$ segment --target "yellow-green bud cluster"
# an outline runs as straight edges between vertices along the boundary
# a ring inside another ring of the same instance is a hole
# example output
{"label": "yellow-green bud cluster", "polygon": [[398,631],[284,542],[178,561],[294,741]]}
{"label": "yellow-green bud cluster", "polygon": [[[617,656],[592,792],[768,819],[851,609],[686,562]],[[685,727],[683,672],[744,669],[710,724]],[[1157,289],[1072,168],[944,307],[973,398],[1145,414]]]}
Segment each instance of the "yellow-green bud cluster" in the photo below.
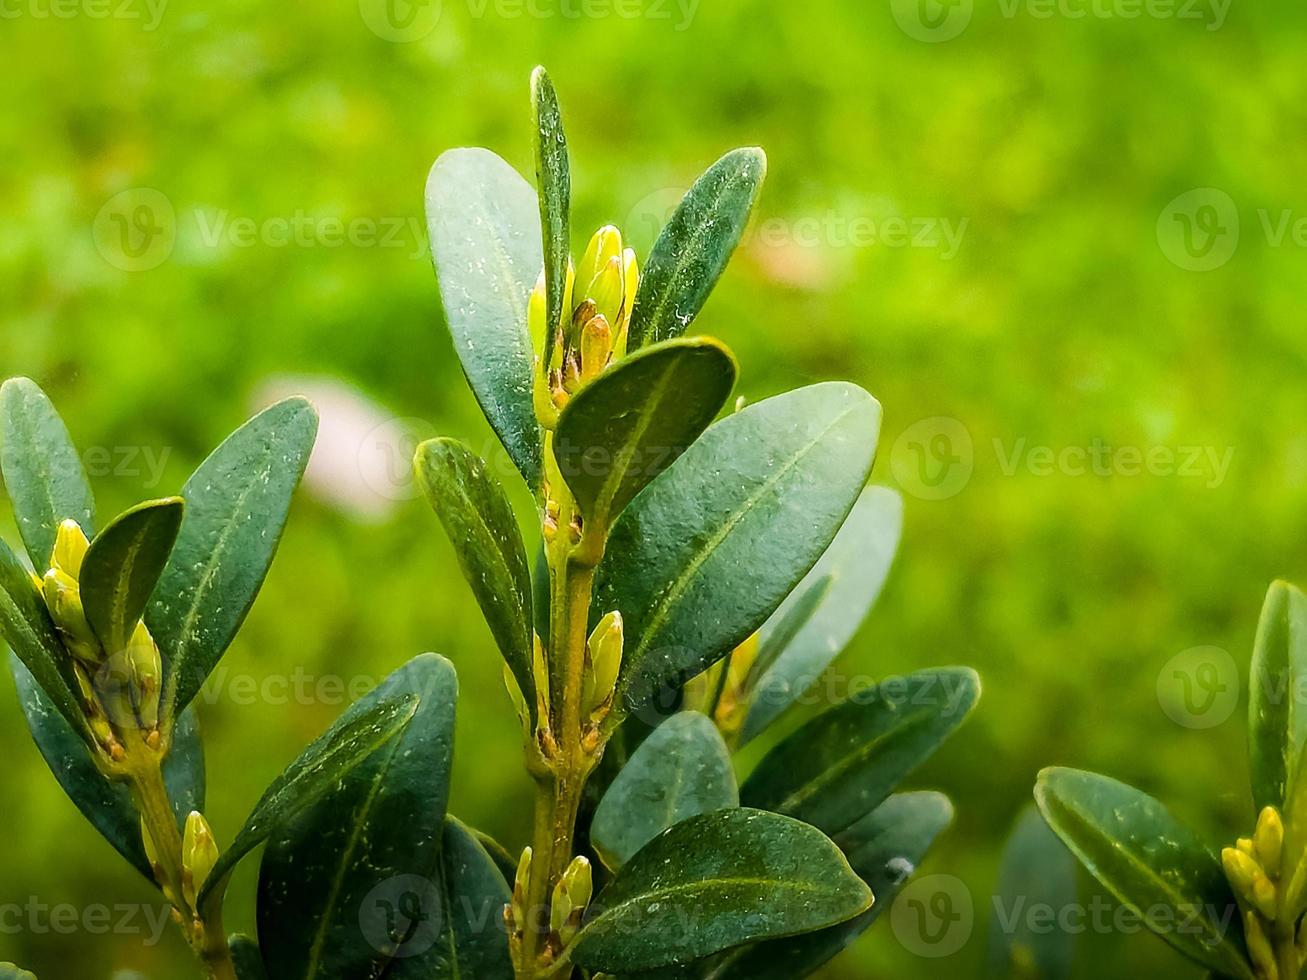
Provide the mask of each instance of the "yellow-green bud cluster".
{"label": "yellow-green bud cluster", "polygon": [[[1223,868],[1242,910],[1246,942],[1251,960],[1259,976],[1265,980],[1290,980],[1282,977],[1283,952],[1278,956],[1271,937],[1279,933],[1276,924],[1280,911],[1280,894],[1279,881],[1283,858],[1284,826],[1279,810],[1269,806],[1261,811],[1252,838],[1239,838],[1235,847],[1222,849],[1221,856]],[[1290,951],[1296,963],[1301,964],[1300,952],[1295,949]],[[1298,976],[1295,969],[1292,980]]]}
{"label": "yellow-green bud cluster", "polygon": [[219,851],[209,825],[201,813],[193,811],[188,815],[183,836],[182,873],[183,896],[189,909],[198,911],[198,897],[218,860]]}
{"label": "yellow-green bud cluster", "polygon": [[623,655],[624,627],[620,611],[612,611],[602,618],[590,636],[587,644],[582,683],[582,720],[596,727],[609,713],[613,703]]}
{"label": "yellow-green bud cluster", "polygon": [[566,948],[579,931],[584,914],[593,896],[593,877],[591,865],[584,856],[576,856],[564,872],[553,891],[550,915],[550,929],[556,938],[560,948]]}
{"label": "yellow-green bud cluster", "polygon": [[548,325],[546,286],[543,273],[529,301],[528,323],[539,361],[549,349],[549,362],[538,366],[536,388],[536,412],[550,428],[559,411],[582,385],[596,377],[612,360],[622,357],[626,350],[629,321],[639,281],[639,268],[634,250],[624,247],[621,231],[610,225],[600,229],[592,238],[579,264],[569,262],[563,294],[562,313],[558,324]]}

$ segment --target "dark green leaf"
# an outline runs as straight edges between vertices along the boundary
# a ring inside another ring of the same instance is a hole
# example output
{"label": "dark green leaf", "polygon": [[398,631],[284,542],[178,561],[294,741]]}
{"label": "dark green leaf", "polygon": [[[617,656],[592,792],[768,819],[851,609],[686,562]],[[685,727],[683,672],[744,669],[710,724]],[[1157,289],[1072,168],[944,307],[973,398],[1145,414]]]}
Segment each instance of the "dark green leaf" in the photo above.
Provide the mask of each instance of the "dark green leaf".
{"label": "dark green leaf", "polygon": [[532,667],[532,587],[525,548],[509,499],[482,459],[456,440],[442,438],[425,442],[417,449],[416,466],[421,485],[454,547],[458,562],[503,655],[531,706],[535,701]]}
{"label": "dark green leaf", "polygon": [[902,500],[896,492],[882,487],[867,487],[832,543],[805,579],[762,628],[760,640],[760,664],[742,734],[742,743],[747,743],[781,715],[798,698],[808,692],[853,637],[874,604],[889,573],[902,530]]}
{"label": "dark green leaf", "polygon": [[574,944],[574,960],[585,969],[616,974],[656,969],[701,958],[744,943],[811,932],[851,919],[871,907],[872,893],[854,873],[838,848],[815,828],[779,815],[754,810],[726,809],[688,819],[661,835],[641,850],[597,897],[594,910]]}
{"label": "dark green leaf", "polygon": [[714,723],[702,714],[688,710],[667,720],[646,739],[618,774],[597,809],[590,829],[591,843],[609,869],[617,870],[660,833],[692,816],[738,806],[739,796],[729,751]]}
{"label": "dark green leaf", "polygon": [[106,651],[112,656],[124,651],[168,560],[183,519],[184,507],[182,498],[173,497],[139,504],[117,517],[92,541],[83,561],[80,577],[81,598],[89,622]]}
{"label": "dark green leaf", "polygon": [[961,725],[981,694],[977,673],[967,668],[940,668],[887,680],[818,715],[782,742],[765,757],[742,787],[741,798],[745,805],[772,810],[804,820],[832,834],[841,832],[880,804],[908,774],[930,756]]}
{"label": "dark green leaf", "polygon": [[[1025,978],[1032,980],[1065,980],[1072,972],[1076,935],[1062,926],[1064,910],[1073,910],[1078,902],[1075,859],[1058,837],[1052,832],[1034,807],[1028,807],[1019,819],[1004,849],[989,931],[988,976],[994,980]],[[1029,913],[1044,908],[1052,910],[1056,923],[1035,922]]]}
{"label": "dark green leaf", "polygon": [[606,558],[598,571],[594,612],[621,610],[626,626],[626,649],[619,691],[628,711],[640,710],[665,685],[677,685],[706,669],[756,631],[820,557],[857,499],[873,461],[880,422],[879,403],[854,385],[828,382],[757,403],[713,425],[631,503],[614,525]]}
{"label": "dark green leaf", "polygon": [[630,349],[682,335],[699,313],[739,243],[766,174],[766,156],[759,147],[732,150],[713,165],[692,186],[661,233],[643,269],[629,327]]}
{"label": "dark green leaf", "polygon": [[232,935],[229,940],[229,945],[238,980],[267,980],[267,973],[257,943],[248,937],[241,935]]}
{"label": "dark green leaf", "polygon": [[1095,878],[1121,902],[1143,915],[1146,925],[1156,921],[1156,933],[1187,957],[1221,974],[1246,980],[1255,980],[1247,957],[1239,911],[1217,855],[1193,831],[1175,819],[1161,803],[1136,789],[1101,775],[1055,767],[1041,772],[1034,794],[1045,820]]}
{"label": "dark green leaf", "polygon": [[0,465],[19,531],[33,565],[40,572],[48,569],[59,524],[66,519],[75,519],[89,537],[94,532],[94,503],[82,461],[61,418],[42,390],[28,378],[13,378],[0,385],[0,411],[4,415],[3,444]]}
{"label": "dark green leaf", "polygon": [[351,713],[340,719],[302,753],[269,787],[255,806],[230,848],[224,851],[202,888],[198,903],[205,911],[215,897],[221,901],[228,876],[242,858],[300,813],[338,785],[350,772],[402,731],[410,723],[418,706],[416,698],[402,696],[372,704],[362,713]]}
{"label": "dark green leaf", "polygon": [[[102,836],[151,883],[155,881],[142,847],[139,812],[125,783],[108,780],[95,765],[88,748],[56,710],[21,661],[11,655],[10,664],[22,709],[36,746],[64,792]],[[181,714],[173,736],[173,745],[164,767],[165,780],[180,827],[191,810],[204,810],[205,782],[203,749],[193,708]]]}
{"label": "dark green leaf", "polygon": [[1307,595],[1288,582],[1278,581],[1272,584],[1265,601],[1257,633],[1250,672],[1249,741],[1251,775],[1254,803],[1258,811],[1267,806],[1283,807],[1290,779],[1307,743],[1307,710],[1301,710],[1299,693],[1307,679]]}
{"label": "dark green leaf", "polygon": [[570,211],[571,191],[568,147],[557,96],[551,80],[543,67],[537,67],[532,75],[531,94],[535,117],[534,142],[537,185],[539,197],[546,284],[546,327],[542,363],[549,364],[558,324],[561,319],[570,249]]}
{"label": "dark green leaf", "polygon": [[506,883],[510,883],[514,881],[518,864],[518,858],[514,856],[501,844],[488,834],[473,828],[467,828],[472,834],[494,863]]}
{"label": "dark green leaf", "polygon": [[317,430],[317,413],[305,399],[292,397],[267,409],[232,433],[201,465],[184,485],[185,514],[176,544],[146,612],[146,623],[163,653],[168,676],[165,701],[168,712],[179,712],[192,701],[232,640],[257,596],[282,536],[293,492],[304,472]]}
{"label": "dark green leaf", "polygon": [[528,301],[543,266],[541,230],[537,196],[528,183],[500,158],[486,149],[463,148],[445,152],[432,167],[426,187],[426,210],[432,253],[447,322],[462,368],[486,417],[532,490],[539,489],[543,441],[533,406],[532,351],[527,318]]}
{"label": "dark green leaf", "polygon": [[606,529],[642,489],[680,456],[714,419],[728,399],[736,378],[736,361],[725,346],[710,338],[682,338],[643,349],[620,361],[578,392],[560,414],[554,442],[559,468],[580,505],[584,518]]}
{"label": "dark green leaf", "polygon": [[403,732],[348,773],[332,790],[270,837],[260,869],[258,915],[264,960],[277,977],[313,980],[382,975],[393,959],[382,940],[388,936],[381,907],[371,899],[382,892],[396,902],[400,897],[398,882],[414,877],[427,878],[435,872],[448,797],[457,686],[454,668],[446,659],[428,653],[401,668],[344,714],[338,724],[348,725],[388,700],[416,698],[416,711]]}

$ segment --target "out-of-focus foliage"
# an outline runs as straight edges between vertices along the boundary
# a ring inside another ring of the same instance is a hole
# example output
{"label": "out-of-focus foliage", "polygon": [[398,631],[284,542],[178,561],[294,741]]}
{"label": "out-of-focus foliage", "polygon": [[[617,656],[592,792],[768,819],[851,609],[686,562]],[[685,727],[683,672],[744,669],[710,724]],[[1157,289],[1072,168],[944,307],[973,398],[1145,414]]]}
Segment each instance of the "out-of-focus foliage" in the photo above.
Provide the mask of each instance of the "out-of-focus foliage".
{"label": "out-of-focus foliage", "polygon": [[[251,408],[291,389],[315,389],[326,445],[295,508],[277,561],[246,627],[198,703],[215,761],[209,816],[226,844],[265,785],[340,712],[352,681],[377,680],[423,649],[450,656],[462,681],[453,812],[517,848],[527,831],[529,788],[516,766],[474,764],[516,753],[519,737],[492,640],[406,470],[413,439],[442,433],[493,446],[443,333],[421,217],[425,172],[444,148],[488,145],[529,174],[531,149],[524,80],[534,64],[547,63],[569,113],[577,228],[617,222],[643,256],[686,185],[729,146],[764,145],[771,163],[757,222],[699,322],[738,353],[741,392],[752,399],[834,375],[865,385],[886,408],[876,479],[906,495],[904,543],[879,605],[837,667],[836,698],[854,675],[882,677],[942,663],[972,663],[985,677],[987,699],[962,736],[920,775],[956,801],[957,818],[922,870],[954,873],[973,900],[975,929],[958,953],[927,960],[888,915],[827,977],[972,975],[982,962],[1000,846],[1040,767],[1053,762],[1109,772],[1162,798],[1212,839],[1229,839],[1247,823],[1250,801],[1224,793],[1244,767],[1242,674],[1267,581],[1307,578],[1307,255],[1292,227],[1307,216],[1307,147],[1302,138],[1304,14],[1250,3],[977,3],[958,37],[934,44],[911,36],[915,4],[873,0],[791,5],[733,0],[429,0],[312,5],[128,0],[5,0],[0,13],[6,96],[0,138],[0,367],[41,381],[76,430],[106,514],[146,496],[166,496]],[[0,957],[69,980],[131,969],[156,978],[186,975],[188,953],[172,935],[154,945],[145,915],[86,915],[94,907],[157,902],[65,800],[29,742],[8,680],[0,680],[5,799],[0,834]],[[1143,934],[1109,929],[1079,938],[1077,976],[1185,976],[1186,966]],[[1237,218],[1238,246],[1216,269],[1191,272],[1182,233],[1219,235],[1207,265],[1229,248]],[[1214,698],[1211,711],[1186,710],[1184,677]],[[379,409],[369,417],[326,378],[364,391]],[[76,909],[74,928],[52,924],[50,906]],[[232,908],[231,927],[252,930],[253,912]]]}

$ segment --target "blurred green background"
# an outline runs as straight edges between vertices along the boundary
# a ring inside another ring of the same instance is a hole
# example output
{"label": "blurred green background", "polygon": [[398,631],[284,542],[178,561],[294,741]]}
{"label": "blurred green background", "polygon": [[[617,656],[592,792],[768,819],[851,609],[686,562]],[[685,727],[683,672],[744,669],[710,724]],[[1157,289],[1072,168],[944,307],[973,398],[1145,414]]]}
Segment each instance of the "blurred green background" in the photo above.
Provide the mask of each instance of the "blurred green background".
{"label": "blurred green background", "polygon": [[[956,874],[974,897],[975,929],[961,950],[940,961],[915,956],[884,919],[825,978],[971,976],[980,968],[1000,847],[1041,766],[1054,762],[1104,770],[1161,796],[1218,842],[1249,831],[1241,688],[1263,590],[1274,576],[1307,579],[1307,340],[1302,306],[1307,256],[1293,226],[1307,215],[1302,7],[1213,0],[1142,4],[1128,0],[765,3],[760,0],[449,0],[274,4],[237,0],[2,0],[0,45],[7,94],[0,135],[0,370],[42,382],[88,450],[103,511],[176,490],[192,467],[274,389],[319,392],[331,437],[296,508],[270,580],[205,700],[212,824],[228,840],[264,787],[341,709],[334,696],[246,695],[239,677],[377,678],[423,649],[448,654],[462,676],[454,811],[517,848],[524,842],[528,797],[498,659],[437,523],[377,444],[441,431],[486,447],[489,436],[452,356],[424,243],[421,188],[434,157],[453,145],[487,145],[528,171],[527,74],[548,64],[563,99],[574,155],[576,234],[616,220],[644,255],[679,190],[728,147],[761,143],[772,162],[756,228],[697,325],[733,345],[750,399],[830,376],[861,382],[885,405],[878,481],[906,491],[905,542],[881,603],[839,666],[877,677],[950,662],[977,666],[986,684],[980,711],[913,783],[949,792],[959,818],[923,871]],[[0,906],[157,902],[63,798],[28,739],[7,676],[0,678]],[[13,958],[47,978],[102,978],[126,968],[160,980],[194,975],[180,939],[33,928],[26,913],[0,921],[0,959]],[[1155,939],[1113,931],[1081,939],[1079,976],[1198,976]],[[1186,716],[1176,685],[1197,656],[1222,670],[1213,710]],[[229,925],[252,929],[253,861],[235,880]],[[1121,449],[1098,473],[1063,449]]]}

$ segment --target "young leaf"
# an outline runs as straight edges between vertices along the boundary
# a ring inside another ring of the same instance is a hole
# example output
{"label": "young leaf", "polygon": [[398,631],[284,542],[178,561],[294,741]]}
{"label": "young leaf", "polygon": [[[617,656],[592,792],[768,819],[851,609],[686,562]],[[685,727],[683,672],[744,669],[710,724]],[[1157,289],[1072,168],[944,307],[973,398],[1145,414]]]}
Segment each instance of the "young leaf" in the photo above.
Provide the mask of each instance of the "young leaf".
{"label": "young leaf", "polygon": [[418,447],[415,463],[419,480],[454,548],[461,569],[489,625],[501,653],[526,696],[528,705],[535,705],[535,688],[532,670],[532,588],[525,548],[509,499],[482,459],[456,440],[442,438],[428,441]]}
{"label": "young leaf", "polygon": [[732,150],[707,170],[686,194],[656,242],[643,271],[629,325],[630,349],[682,335],[699,313],[734,252],[744,232],[766,173],[766,156],[759,147]]}
{"label": "young leaf", "polygon": [[76,681],[70,666],[70,658],[63,646],[36,585],[28,571],[4,542],[0,540],[0,634],[74,732],[84,739],[92,738],[75,693]]}
{"label": "young leaf", "polygon": [[845,523],[817,564],[762,628],[757,679],[741,734],[741,745],[753,739],[814,685],[838,654],[847,646],[871,609],[889,573],[902,530],[903,506],[901,496],[885,487],[866,487]]}
{"label": "young leaf", "polygon": [[[11,655],[10,664],[20,703],[31,734],[39,752],[64,792],[93,826],[151,884],[156,883],[142,845],[140,814],[125,783],[108,780],[98,769],[85,742],[77,736],[20,660]],[[193,708],[181,714],[173,736],[172,748],[164,764],[165,780],[180,827],[191,810],[204,810],[205,780],[203,749]]]}
{"label": "young leaf", "polygon": [[[372,899],[402,875],[431,876],[436,867],[449,789],[457,683],[453,666],[445,659],[429,653],[398,669],[372,693],[349,708],[339,723],[347,725],[386,701],[410,696],[416,700],[415,714],[402,732],[347,774],[326,794],[271,836],[260,867],[258,917],[264,959],[273,975],[311,980],[382,975],[392,958],[377,939],[388,935],[383,904]],[[398,891],[387,898],[398,902]]]}
{"label": "young leaf", "polygon": [[[1077,906],[1076,866],[1074,858],[1032,805],[1022,812],[1003,852],[989,935],[987,976],[995,980],[1029,976],[1044,980],[1065,980],[1070,976],[1074,960],[1075,934],[1061,926],[1063,911]],[[1057,924],[1037,924],[1017,910],[1039,908],[1051,909]]]}
{"label": "young leaf", "polygon": [[533,406],[532,351],[527,318],[528,300],[543,266],[540,216],[536,193],[508,164],[488,150],[463,148],[445,152],[433,166],[426,185],[426,210],[432,254],[447,322],[459,360],[479,405],[532,491],[540,487],[542,437]]}
{"label": "young leaf", "polygon": [[584,519],[606,529],[645,486],[679,457],[710,424],[727,401],[736,379],[736,364],[727,347],[710,338],[681,338],[643,349],[618,362],[577,393],[560,414],[554,442],[559,468],[581,507]]}
{"label": "young leaf", "polygon": [[88,536],[94,534],[94,502],[81,458],[62,420],[44,392],[28,378],[12,378],[0,386],[0,411],[3,415],[3,450],[0,454],[0,464],[21,537],[34,567],[41,573],[48,569],[59,524],[66,519],[75,519]]}
{"label": "young leaf", "polygon": [[1289,780],[1307,742],[1307,710],[1301,710],[1299,692],[1307,681],[1307,594],[1287,582],[1277,581],[1271,586],[1265,601],[1256,637],[1250,672],[1249,739],[1251,777],[1255,808],[1259,813],[1265,806],[1284,807]]}
{"label": "young leaf", "polygon": [[183,519],[184,506],[182,498],[174,497],[139,504],[116,518],[91,542],[84,558],[80,575],[81,597],[88,621],[103,646],[112,655],[125,650],[132,632],[139,621],[167,563]]}
{"label": "young leaf", "polygon": [[937,793],[921,792],[893,795],[836,840],[846,854],[853,869],[872,890],[876,902],[866,912],[846,922],[809,934],[734,949],[684,970],[641,980],[794,980],[811,975],[866,932],[882,912],[890,908],[896,896],[940,833],[952,822],[953,808],[947,797]]}
{"label": "young leaf", "polygon": [[537,183],[539,198],[546,285],[546,329],[542,363],[550,362],[557,327],[561,319],[568,262],[570,254],[570,168],[567,142],[556,92],[545,69],[537,66],[531,78],[531,96],[535,116],[534,145]]}
{"label": "young leaf", "polygon": [[706,669],[752,634],[820,558],[856,500],[872,464],[880,423],[880,406],[869,394],[850,384],[828,382],[762,401],[716,423],[631,503],[613,526],[607,556],[598,571],[593,609],[622,611],[627,642],[619,693],[631,713],[646,705],[664,685],[679,684]]}
{"label": "young leaf", "polygon": [[1240,914],[1217,855],[1191,829],[1177,821],[1161,803],[1136,789],[1097,774],[1055,767],[1041,772],[1034,795],[1045,820],[1097,880],[1120,901],[1147,918],[1167,910],[1155,931],[1178,951],[1223,976],[1256,980],[1245,949]]}
{"label": "young leaf", "polygon": [[229,937],[229,945],[236,974],[237,980],[267,980],[267,974],[258,945],[248,937],[237,934]]}
{"label": "young leaf", "polygon": [[655,969],[710,955],[744,943],[814,931],[845,921],[871,907],[872,893],[854,873],[836,846],[816,829],[788,818],[755,810],[729,809],[689,818],[652,841],[626,865],[596,899],[595,909],[573,946],[575,961],[585,969],[617,974]]}
{"label": "young leaf", "polygon": [[0,963],[0,980],[37,980],[35,975],[27,971],[20,969],[11,963]]}
{"label": "young leaf", "polygon": [[339,720],[312,744],[270,785],[254,808],[230,848],[224,851],[206,880],[199,896],[200,911],[207,911],[215,898],[220,901],[230,874],[240,860],[302,811],[330,791],[356,767],[403,730],[410,722],[418,706],[416,698],[401,697],[370,704],[365,711]]}
{"label": "young leaf", "polygon": [[713,721],[701,714],[687,710],[667,720],[648,737],[623,767],[598,806],[590,830],[591,844],[610,870],[619,869],[653,838],[681,821],[700,814],[738,806],[739,796],[729,751]]}
{"label": "young leaf", "polygon": [[317,413],[305,399],[292,397],[267,409],[236,430],[200,466],[183,487],[185,514],[177,540],[146,612],[146,622],[164,657],[167,678],[164,701],[167,712],[177,714],[191,702],[233,639],[262,586],[284,529],[293,492],[303,474],[317,430]]}
{"label": "young leaf", "polygon": [[909,773],[929,757],[962,724],[981,694],[977,673],[967,668],[940,668],[888,680],[815,717],[769,752],[742,787],[741,798],[745,805],[787,814],[836,835],[879,805]]}

